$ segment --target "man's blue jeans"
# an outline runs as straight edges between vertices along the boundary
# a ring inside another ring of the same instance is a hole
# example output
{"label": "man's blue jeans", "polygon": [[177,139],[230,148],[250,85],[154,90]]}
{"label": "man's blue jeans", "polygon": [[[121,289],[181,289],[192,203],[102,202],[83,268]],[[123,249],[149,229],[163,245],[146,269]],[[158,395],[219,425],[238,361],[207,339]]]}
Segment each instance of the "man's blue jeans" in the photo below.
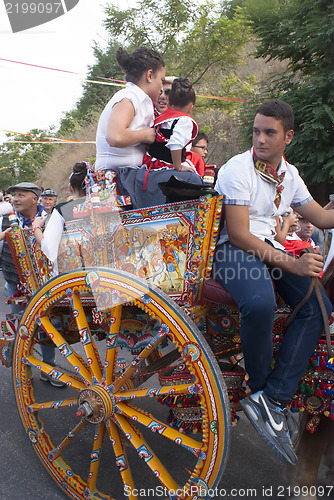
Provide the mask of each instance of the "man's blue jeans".
{"label": "man's blue jeans", "polygon": [[[278,268],[271,268],[254,256],[234,246],[227,242],[217,247],[213,269],[213,277],[224,286],[237,303],[241,314],[240,332],[246,370],[249,376],[249,385],[252,392],[263,390],[269,397],[286,404],[293,396],[321,334],[323,330],[323,320],[320,308],[314,290],[310,298],[300,310],[286,332],[275,363],[274,369],[271,368],[272,354],[272,330],[276,305],[273,283],[275,283],[278,293],[293,310],[305,296],[311,283],[311,278],[298,276],[284,271]],[[332,313],[332,306],[328,298],[322,293],[328,316]]]}

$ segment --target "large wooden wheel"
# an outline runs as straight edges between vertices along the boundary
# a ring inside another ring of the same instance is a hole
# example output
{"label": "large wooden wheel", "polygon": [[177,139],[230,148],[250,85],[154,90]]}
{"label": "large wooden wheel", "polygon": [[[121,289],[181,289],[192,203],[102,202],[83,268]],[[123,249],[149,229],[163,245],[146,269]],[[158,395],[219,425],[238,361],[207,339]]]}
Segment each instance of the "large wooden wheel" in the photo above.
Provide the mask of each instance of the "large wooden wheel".
{"label": "large wooden wheel", "polygon": [[[137,277],[120,271],[107,269],[86,269],[61,275],[47,283],[30,301],[21,320],[14,349],[13,372],[14,388],[19,412],[28,437],[44,466],[63,490],[73,499],[136,499],[150,494],[152,498],[205,498],[218,484],[225,466],[228,444],[230,413],[224,382],[212,353],[193,322],[166,294]],[[167,407],[159,403],[158,399],[168,395],[174,397],[190,397],[194,394],[199,398],[203,432],[189,435],[166,423]],[[118,334],[123,315],[129,307],[135,308],[148,318],[148,324],[153,325],[137,343],[135,350],[122,349]],[[185,363],[194,380],[172,385],[161,385],[157,373],[161,367],[175,366]],[[42,329],[57,347],[57,365],[54,367],[42,361],[38,339]],[[40,380],[40,370],[66,383],[66,388],[57,388]],[[107,332],[104,336],[92,330],[90,312],[101,322]],[[66,317],[74,323],[74,335],[67,339]],[[61,311],[62,319],[57,318],[57,310]]]}

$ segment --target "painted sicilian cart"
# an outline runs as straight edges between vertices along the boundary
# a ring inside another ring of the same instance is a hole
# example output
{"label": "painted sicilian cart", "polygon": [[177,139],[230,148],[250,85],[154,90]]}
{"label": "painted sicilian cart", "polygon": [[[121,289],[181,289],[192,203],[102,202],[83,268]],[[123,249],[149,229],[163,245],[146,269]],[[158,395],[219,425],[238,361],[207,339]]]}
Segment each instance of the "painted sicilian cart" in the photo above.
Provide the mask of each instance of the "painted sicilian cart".
{"label": "painted sicilian cart", "polygon": [[[147,494],[149,487],[152,496],[179,499],[205,499],[219,483],[226,463],[231,419],[235,421],[240,399],[246,394],[245,372],[240,363],[239,312],[232,298],[210,276],[222,211],[223,197],[207,197],[145,209],[118,211],[115,197],[110,202],[107,189],[102,189],[73,211],[73,219],[66,223],[58,254],[58,275],[39,249],[30,230],[21,230],[13,224],[10,240],[22,281],[21,294],[11,300],[27,303],[22,317],[9,317],[2,325],[2,358],[13,370],[14,389],[19,412],[28,437],[44,466],[71,499],[103,499],[138,498]],[[321,413],[333,418],[334,378],[325,342],[321,340],[291,406],[295,411],[306,410],[313,416],[311,428]],[[279,303],[273,333],[274,351],[279,348],[289,310]],[[57,347],[56,367],[42,361],[41,347],[44,343]],[[61,389],[39,380],[41,371],[67,384]]]}
{"label": "painted sicilian cart", "polygon": [[[17,334],[12,355],[14,390],[20,415],[28,437],[44,466],[69,497],[83,499],[140,498],[140,488],[163,493],[162,498],[203,498],[220,480],[226,460],[230,420],[229,401],[223,377],[216,359],[197,326],[205,316],[209,306],[198,301],[205,279],[209,278],[222,207],[222,198],[210,197],[140,210],[118,211],[96,196],[73,213],[74,219],[66,223],[58,254],[58,275],[52,276],[52,267],[37,247],[31,230],[22,230],[14,223],[9,237],[22,282],[21,296],[11,300],[27,300],[21,319],[9,317],[3,328],[3,332]],[[57,346],[56,367],[42,361],[41,344]],[[41,371],[67,384],[62,389],[40,380]],[[171,415],[174,407],[183,408],[178,422]],[[1,350],[10,365],[9,342]]]}

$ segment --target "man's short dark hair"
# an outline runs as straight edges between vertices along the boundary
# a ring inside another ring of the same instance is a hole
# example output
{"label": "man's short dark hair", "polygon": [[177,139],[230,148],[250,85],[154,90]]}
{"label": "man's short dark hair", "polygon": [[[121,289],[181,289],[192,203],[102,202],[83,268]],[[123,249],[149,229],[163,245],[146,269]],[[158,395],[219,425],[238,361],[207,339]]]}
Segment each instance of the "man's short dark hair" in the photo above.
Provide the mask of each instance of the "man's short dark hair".
{"label": "man's short dark hair", "polygon": [[294,127],[294,114],[291,106],[287,103],[281,100],[271,100],[265,102],[260,105],[256,112],[256,115],[259,114],[270,117],[273,117],[282,122],[283,128],[286,134],[288,130],[292,130]]}

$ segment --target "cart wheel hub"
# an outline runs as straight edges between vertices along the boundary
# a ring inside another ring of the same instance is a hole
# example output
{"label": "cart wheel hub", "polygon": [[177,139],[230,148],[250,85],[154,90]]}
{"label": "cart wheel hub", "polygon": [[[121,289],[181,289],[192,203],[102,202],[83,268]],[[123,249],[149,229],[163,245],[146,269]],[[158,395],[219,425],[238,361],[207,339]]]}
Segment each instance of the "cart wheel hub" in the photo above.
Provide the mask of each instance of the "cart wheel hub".
{"label": "cart wheel hub", "polygon": [[115,411],[116,405],[112,394],[105,388],[99,385],[92,385],[81,391],[78,400],[78,410],[76,414],[78,418],[84,418],[89,422],[94,424],[99,423],[110,418]]}

